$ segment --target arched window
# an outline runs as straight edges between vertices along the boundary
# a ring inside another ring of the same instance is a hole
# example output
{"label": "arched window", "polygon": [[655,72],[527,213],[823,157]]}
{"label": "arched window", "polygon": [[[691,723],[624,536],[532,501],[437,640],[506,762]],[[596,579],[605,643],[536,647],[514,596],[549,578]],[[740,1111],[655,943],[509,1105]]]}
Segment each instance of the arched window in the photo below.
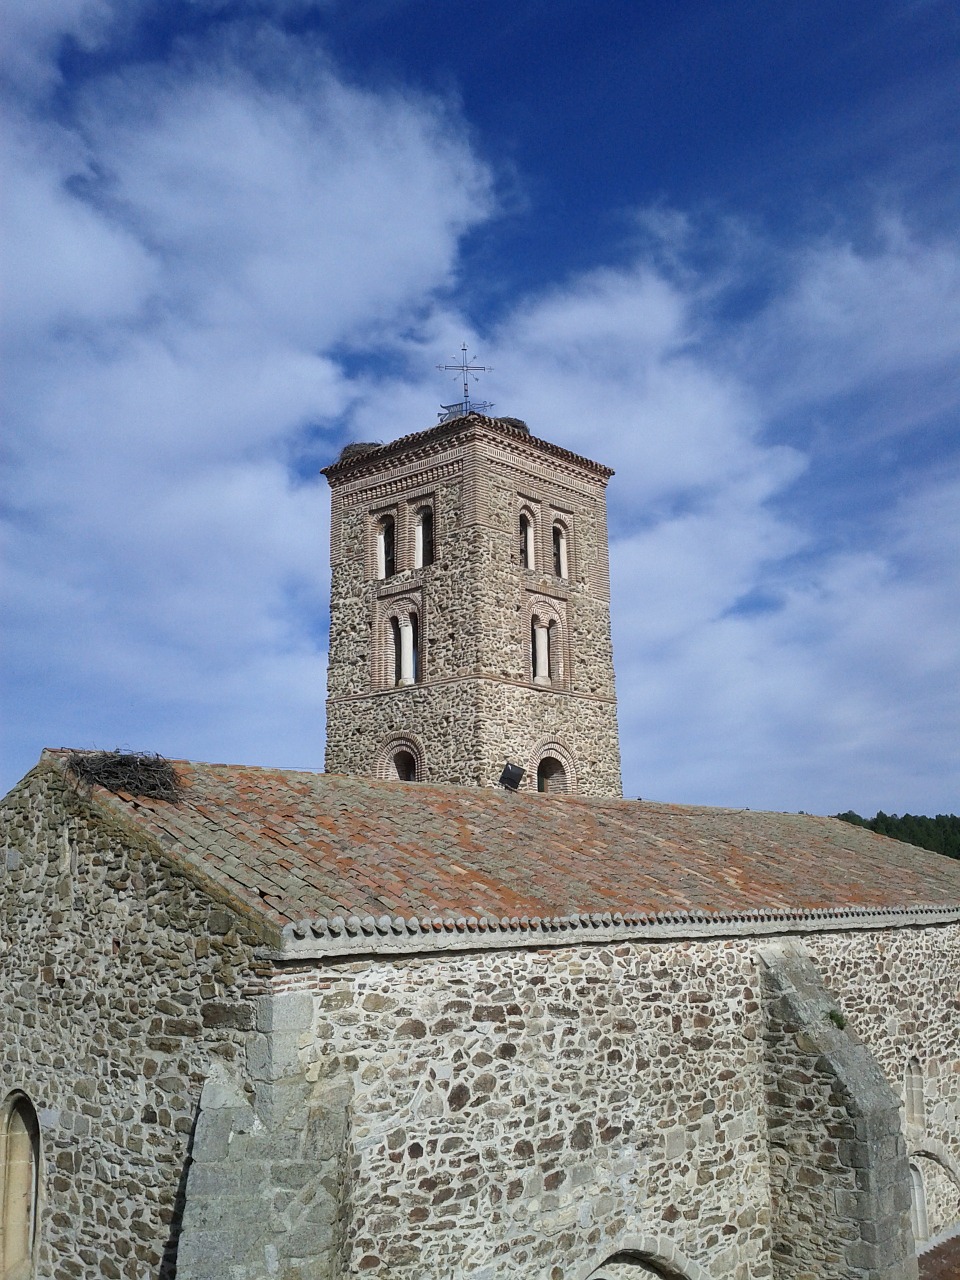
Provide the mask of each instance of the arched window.
{"label": "arched window", "polygon": [[520,563],[523,568],[532,569],[536,567],[535,542],[535,520],[530,510],[522,510],[519,517]]}
{"label": "arched window", "polygon": [[380,746],[374,763],[375,773],[378,778],[391,781],[418,782],[425,778],[425,758],[422,745],[417,738],[404,734],[391,734]]}
{"label": "arched window", "polygon": [[434,516],[432,508],[426,506],[419,509],[416,520],[415,531],[415,569],[430,565],[434,562]]}
{"label": "arched window", "polygon": [[412,612],[391,615],[388,620],[388,671],[393,680],[387,680],[395,686],[403,686],[412,685],[420,679],[420,669],[421,665],[419,619],[416,613]]}
{"label": "arched window", "polygon": [[562,763],[554,757],[546,756],[540,762],[537,769],[537,791],[543,793],[565,793],[568,789],[568,783],[565,769]]}
{"label": "arched window", "polygon": [[904,1088],[905,1120],[908,1125],[923,1125],[925,1116],[924,1095],[924,1086],[922,1070],[918,1059],[912,1057],[906,1065],[904,1077]]}
{"label": "arched window", "polygon": [[926,1242],[929,1237],[929,1228],[924,1185],[921,1173],[915,1165],[910,1164],[911,1186],[911,1224],[916,1245],[920,1245]]}
{"label": "arched window", "polygon": [[392,758],[392,764],[398,780],[403,781],[417,781],[417,763],[414,754],[405,748],[396,752]]}
{"label": "arched window", "polygon": [[568,558],[567,535],[566,530],[562,523],[558,521],[553,524],[553,550],[554,572],[556,576],[562,579],[568,579]]}
{"label": "arched window", "polygon": [[394,517],[389,515],[382,518],[377,529],[377,576],[382,579],[394,576],[396,572],[396,526]]}
{"label": "arched window", "polygon": [[36,1112],[26,1097],[18,1095],[7,1105],[0,1130],[0,1256],[3,1280],[25,1280],[30,1275],[37,1231],[37,1210],[40,1157],[40,1133]]}

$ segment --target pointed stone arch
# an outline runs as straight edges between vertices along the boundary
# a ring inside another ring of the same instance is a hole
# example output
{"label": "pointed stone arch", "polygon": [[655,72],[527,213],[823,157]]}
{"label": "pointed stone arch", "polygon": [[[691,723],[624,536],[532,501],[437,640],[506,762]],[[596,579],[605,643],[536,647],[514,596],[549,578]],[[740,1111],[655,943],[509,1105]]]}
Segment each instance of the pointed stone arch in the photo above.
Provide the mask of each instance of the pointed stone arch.
{"label": "pointed stone arch", "polygon": [[657,1237],[637,1236],[622,1242],[615,1252],[611,1253],[600,1262],[589,1264],[586,1270],[576,1271],[575,1280],[684,1280],[711,1280],[708,1272],[697,1263],[687,1258],[669,1241]]}

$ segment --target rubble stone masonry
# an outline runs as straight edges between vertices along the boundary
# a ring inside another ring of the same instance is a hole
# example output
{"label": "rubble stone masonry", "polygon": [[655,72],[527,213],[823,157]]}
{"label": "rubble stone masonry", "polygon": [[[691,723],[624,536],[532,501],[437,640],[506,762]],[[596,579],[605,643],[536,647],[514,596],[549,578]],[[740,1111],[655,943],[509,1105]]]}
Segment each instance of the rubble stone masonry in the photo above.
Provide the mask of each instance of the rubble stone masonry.
{"label": "rubble stone masonry", "polygon": [[216,1064],[242,1062],[258,981],[250,969],[254,937],[241,916],[146,850],[128,830],[110,830],[101,813],[91,820],[82,795],[57,770],[40,769],[6,799],[2,818],[7,840],[0,854],[0,1103],[16,1090],[24,1093],[38,1114],[41,1133],[41,1178],[36,1277],[142,1280],[171,1274],[178,1237],[183,1174],[200,1090]]}

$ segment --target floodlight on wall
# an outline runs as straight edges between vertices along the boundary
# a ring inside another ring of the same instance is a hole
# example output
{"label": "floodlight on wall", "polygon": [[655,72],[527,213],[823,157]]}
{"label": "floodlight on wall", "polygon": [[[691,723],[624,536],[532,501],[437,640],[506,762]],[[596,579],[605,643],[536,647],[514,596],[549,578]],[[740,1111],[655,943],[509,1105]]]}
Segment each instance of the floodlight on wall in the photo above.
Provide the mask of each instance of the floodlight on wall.
{"label": "floodlight on wall", "polygon": [[506,789],[513,791],[518,790],[525,773],[524,769],[518,765],[507,762],[499,779],[499,784]]}

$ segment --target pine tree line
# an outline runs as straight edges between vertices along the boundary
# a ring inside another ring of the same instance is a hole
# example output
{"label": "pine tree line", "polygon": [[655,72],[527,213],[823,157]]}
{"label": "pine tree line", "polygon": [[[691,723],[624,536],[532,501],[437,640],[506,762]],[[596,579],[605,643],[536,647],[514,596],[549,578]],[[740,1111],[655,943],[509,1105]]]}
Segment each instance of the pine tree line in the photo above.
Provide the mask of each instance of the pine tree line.
{"label": "pine tree line", "polygon": [[852,811],[834,815],[843,821],[864,827],[884,835],[955,858],[960,858],[960,816],[940,814],[933,818],[919,815],[905,814],[901,817],[895,814],[889,815],[879,810],[874,818],[866,819]]}

